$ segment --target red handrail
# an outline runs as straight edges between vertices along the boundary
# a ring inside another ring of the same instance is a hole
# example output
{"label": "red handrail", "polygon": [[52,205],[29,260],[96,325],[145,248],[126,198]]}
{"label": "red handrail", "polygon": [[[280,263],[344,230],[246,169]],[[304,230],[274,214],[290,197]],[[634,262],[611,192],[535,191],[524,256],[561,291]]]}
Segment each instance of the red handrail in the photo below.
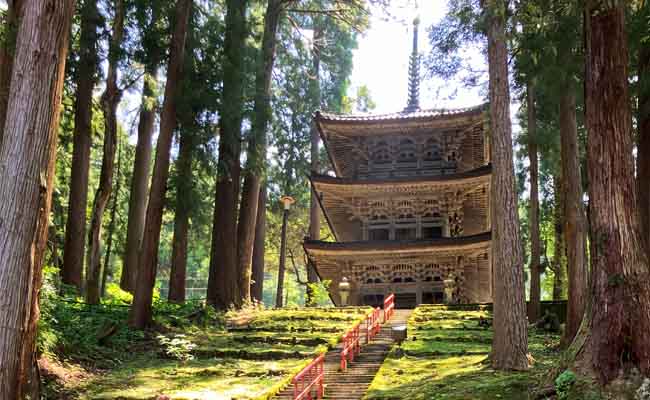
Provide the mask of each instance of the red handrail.
{"label": "red handrail", "polygon": [[377,306],[371,313],[369,313],[366,319],[366,343],[368,343],[377,335],[380,330],[380,310]]}
{"label": "red handrail", "polygon": [[316,358],[292,379],[292,381],[294,388],[293,400],[312,399],[312,390],[316,388],[316,399],[322,399],[324,395],[324,362],[325,356],[322,354]]}
{"label": "red handrail", "polygon": [[389,320],[392,316],[394,312],[395,304],[394,299],[395,301],[395,296],[394,294],[390,294],[384,301],[384,316],[383,321],[384,323]]}
{"label": "red handrail", "polygon": [[340,368],[342,371],[346,370],[348,362],[354,361],[354,355],[360,353],[359,328],[359,322],[356,325],[343,335],[343,348],[341,354]]}

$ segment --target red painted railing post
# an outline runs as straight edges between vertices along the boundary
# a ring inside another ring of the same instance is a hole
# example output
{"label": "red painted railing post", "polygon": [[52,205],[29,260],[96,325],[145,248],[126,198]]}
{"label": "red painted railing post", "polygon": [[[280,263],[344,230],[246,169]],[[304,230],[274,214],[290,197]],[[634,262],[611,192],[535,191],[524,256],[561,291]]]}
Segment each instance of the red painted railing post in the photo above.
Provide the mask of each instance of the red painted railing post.
{"label": "red painted railing post", "polygon": [[385,323],[392,317],[394,310],[395,303],[394,305],[395,296],[394,294],[390,294],[384,301],[384,315],[383,322]]}
{"label": "red painted railing post", "polygon": [[294,386],[293,397],[294,400],[312,400],[312,390],[316,388],[317,399],[322,399],[324,396],[324,355],[320,355],[315,359],[292,379],[292,382]]}

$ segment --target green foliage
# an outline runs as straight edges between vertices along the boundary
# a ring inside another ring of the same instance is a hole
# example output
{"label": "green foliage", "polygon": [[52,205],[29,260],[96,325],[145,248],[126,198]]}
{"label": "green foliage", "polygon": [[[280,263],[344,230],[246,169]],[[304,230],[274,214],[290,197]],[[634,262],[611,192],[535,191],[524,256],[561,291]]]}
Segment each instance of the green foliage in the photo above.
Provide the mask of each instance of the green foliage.
{"label": "green foliage", "polygon": [[146,341],[145,334],[139,331],[134,331],[128,328],[127,324],[128,316],[128,306],[115,304],[107,306],[101,305],[95,306],[82,303],[78,299],[69,297],[59,297],[53,284],[58,271],[48,266],[45,270],[45,279],[41,295],[41,317],[39,323],[37,344],[40,353],[53,357],[62,357],[74,359],[102,368],[110,367],[130,358],[128,348]]}
{"label": "green foliage", "polygon": [[121,289],[118,283],[111,282],[107,284],[106,291],[106,298],[104,302],[110,304],[120,304],[124,305],[127,304],[131,304],[134,296],[130,293]]}
{"label": "green foliage", "polygon": [[329,288],[331,284],[331,280],[324,280],[317,283],[309,283],[308,285],[313,295],[315,305],[323,305],[332,303],[329,297]]}
{"label": "green foliage", "polygon": [[161,335],[155,336],[161,346],[164,348],[165,354],[174,359],[184,362],[190,361],[194,359],[194,356],[190,353],[197,346],[185,337],[187,335],[179,334],[169,336]]}
{"label": "green foliage", "polygon": [[564,370],[555,380],[555,385],[559,400],[564,400],[568,399],[569,392],[571,388],[576,382],[576,377],[575,373],[570,370]]}

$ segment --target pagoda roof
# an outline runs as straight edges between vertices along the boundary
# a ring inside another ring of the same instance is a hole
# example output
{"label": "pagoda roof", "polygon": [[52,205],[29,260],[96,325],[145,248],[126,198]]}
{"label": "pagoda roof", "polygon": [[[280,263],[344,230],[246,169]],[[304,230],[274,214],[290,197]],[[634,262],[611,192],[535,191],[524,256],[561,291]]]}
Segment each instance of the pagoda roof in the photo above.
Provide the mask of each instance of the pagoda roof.
{"label": "pagoda roof", "polygon": [[479,115],[487,110],[488,102],[477,106],[464,108],[434,109],[396,112],[397,113],[377,114],[366,113],[364,114],[339,114],[317,111],[315,115],[315,119],[318,123],[323,125],[332,124],[352,124],[356,125],[383,124],[389,122],[429,122],[437,120],[454,119],[461,117]]}
{"label": "pagoda roof", "polygon": [[346,156],[354,146],[354,138],[387,135],[432,134],[433,130],[448,131],[465,131],[482,124],[486,119],[485,111],[487,110],[488,102],[474,107],[451,109],[436,109],[409,111],[385,114],[335,114],[316,111],[314,118],[314,123],[321,137],[333,168],[338,176],[345,175]]}
{"label": "pagoda roof", "polygon": [[451,252],[458,254],[464,250],[469,252],[486,250],[489,246],[491,241],[491,231],[480,233],[480,234],[456,237],[444,237],[433,239],[403,240],[399,241],[395,240],[358,241],[348,242],[329,242],[317,240],[305,240],[303,245],[305,250],[310,257],[332,256],[341,258],[352,257],[356,260],[360,256],[372,256],[382,255],[386,258],[392,258],[393,253],[396,256],[410,254],[420,255],[425,254]]}
{"label": "pagoda roof", "polygon": [[425,201],[443,208],[462,203],[467,197],[473,194],[480,197],[479,202],[487,209],[492,166],[490,164],[465,172],[445,175],[384,178],[375,178],[360,180],[320,175],[309,177],[329,226],[337,240],[347,241],[352,240],[357,229],[354,222],[362,214],[371,212],[377,201],[384,207],[397,211],[399,207],[385,202],[395,203],[407,201],[409,206],[421,207]]}
{"label": "pagoda roof", "polygon": [[468,171],[450,174],[409,176],[401,177],[375,178],[357,179],[341,177],[334,177],[330,175],[314,174],[310,178],[313,183],[353,186],[368,186],[387,185],[392,186],[402,184],[422,184],[427,185],[434,184],[447,184],[451,183],[464,184],[469,183],[476,180],[471,178],[489,178],[492,171],[492,165],[488,164]]}

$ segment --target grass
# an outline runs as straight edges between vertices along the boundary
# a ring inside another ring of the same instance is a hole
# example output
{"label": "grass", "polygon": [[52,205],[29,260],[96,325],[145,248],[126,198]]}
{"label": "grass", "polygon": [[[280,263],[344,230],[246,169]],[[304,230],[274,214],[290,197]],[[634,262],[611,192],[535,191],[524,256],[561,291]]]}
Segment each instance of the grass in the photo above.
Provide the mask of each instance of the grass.
{"label": "grass", "polygon": [[[343,334],[356,323],[362,321],[371,309],[362,307],[339,309],[323,308],[268,310],[254,308],[220,315],[198,305],[156,310],[156,330],[141,333],[129,330],[126,323],[126,308],[109,308],[80,313],[77,305],[64,303],[61,309],[52,310],[43,339],[47,346],[45,353],[51,361],[52,371],[58,371],[58,387],[46,390],[49,399],[95,399],[148,400],[160,397],[178,400],[222,399],[235,400],[258,400],[267,399],[280,390],[299,371],[317,355],[335,346]],[[117,333],[99,341],[97,334],[105,330],[105,326],[117,326]],[[84,369],[75,380],[66,379],[67,372],[76,368]],[[76,333],[69,331],[71,326],[89,326],[91,330]],[[160,308],[171,307],[160,303]]]}
{"label": "grass", "polygon": [[561,355],[556,349],[559,344],[559,337],[554,335],[544,335],[531,330],[529,334],[529,349],[535,360],[533,367],[525,372],[499,372],[490,368],[488,357],[491,347],[492,330],[479,325],[479,320],[491,318],[488,309],[464,307],[456,310],[451,306],[421,306],[414,311],[408,323],[408,337],[401,347],[393,349],[374,380],[365,398],[367,400],[391,399],[462,400],[470,399],[483,400],[503,399],[522,400],[531,399],[531,389],[539,384]]}
{"label": "grass", "polygon": [[161,394],[177,400],[184,399],[190,400],[199,399],[255,399],[262,398],[297,371],[304,364],[304,359],[287,359],[272,361],[252,361],[233,359],[202,359],[184,363],[143,358],[126,365],[89,383],[86,389],[80,393],[80,399],[124,399],[134,400],[155,398]]}

